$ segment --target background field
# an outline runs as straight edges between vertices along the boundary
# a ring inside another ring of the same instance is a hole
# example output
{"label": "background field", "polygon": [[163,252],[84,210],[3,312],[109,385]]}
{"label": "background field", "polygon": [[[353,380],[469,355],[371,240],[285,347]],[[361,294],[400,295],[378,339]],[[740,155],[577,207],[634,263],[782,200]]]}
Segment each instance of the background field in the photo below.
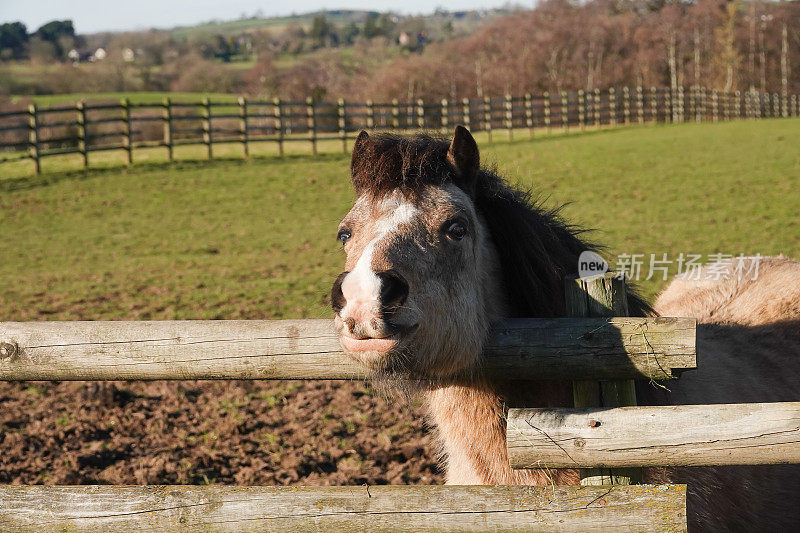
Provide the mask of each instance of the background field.
{"label": "background field", "polygon": [[[151,162],[124,168],[79,171],[50,169],[43,177],[0,178],[0,222],[4,248],[0,265],[0,320],[24,320],[306,318],[329,316],[326,293],[344,258],[334,238],[337,222],[352,202],[345,155],[167,163]],[[294,483],[428,483],[440,480],[417,405],[397,407],[376,397],[367,384],[195,383],[119,383],[100,388],[81,384],[0,384],[0,483],[168,483],[183,482]],[[566,203],[565,217],[596,230],[592,238],[608,245],[610,259],[619,253],[667,254],[674,259],[679,253],[784,254],[800,258],[800,230],[796,215],[800,208],[800,152],[795,148],[799,119],[638,127],[483,146],[483,160],[495,164],[512,182],[541,191],[548,206]],[[664,283],[654,280],[641,283],[645,296],[652,297]]]}

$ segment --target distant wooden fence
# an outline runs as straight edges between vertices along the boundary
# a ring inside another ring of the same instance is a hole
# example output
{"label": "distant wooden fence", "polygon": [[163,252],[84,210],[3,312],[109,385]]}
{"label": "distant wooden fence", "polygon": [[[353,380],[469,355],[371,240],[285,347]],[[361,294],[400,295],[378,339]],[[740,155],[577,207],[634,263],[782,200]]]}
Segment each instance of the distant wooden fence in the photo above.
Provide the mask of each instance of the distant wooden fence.
{"label": "distant wooden fence", "polygon": [[536,129],[548,132],[658,122],[722,121],[744,118],[797,117],[800,113],[799,96],[747,92],[723,93],[698,87],[676,89],[628,87],[616,89],[522,95],[459,101],[367,102],[334,102],[263,100],[239,98],[235,101],[173,102],[168,98],[159,104],[131,103],[127,98],[117,103],[78,102],[74,104],[40,108],[33,104],[26,110],[0,112],[0,162],[31,159],[37,173],[41,171],[41,160],[47,157],[68,154],[81,154],[84,166],[89,166],[91,152],[123,150],[129,164],[133,162],[135,148],[164,147],[170,161],[175,158],[175,148],[188,145],[204,145],[207,158],[214,158],[214,146],[240,143],[243,157],[248,157],[253,143],[273,143],[283,155],[285,143],[307,143],[315,155],[321,141],[339,141],[344,152],[348,142],[360,129],[401,131],[450,129],[457,124],[463,124],[472,130],[485,132],[490,142],[499,130],[512,140],[517,132],[524,131],[531,137]]}
{"label": "distant wooden fence", "polygon": [[[685,485],[640,486],[641,471],[630,467],[704,465],[800,463],[800,403],[635,407],[634,379],[667,379],[695,367],[696,323],[695,319],[610,317],[627,314],[624,281],[609,274],[566,282],[567,313],[576,318],[511,320],[496,324],[485,349],[484,371],[493,376],[515,379],[573,379],[574,408],[511,409],[507,426],[509,456],[513,468],[581,468],[581,487],[491,487],[312,487],[162,486],[0,487],[0,523],[3,529],[39,531],[124,531],[145,527],[156,531],[222,530],[340,530],[543,531],[685,531],[687,526]],[[227,379],[361,379],[364,373],[343,356],[329,320],[287,321],[60,322],[0,322],[0,380]],[[734,445],[715,447],[717,439]]]}

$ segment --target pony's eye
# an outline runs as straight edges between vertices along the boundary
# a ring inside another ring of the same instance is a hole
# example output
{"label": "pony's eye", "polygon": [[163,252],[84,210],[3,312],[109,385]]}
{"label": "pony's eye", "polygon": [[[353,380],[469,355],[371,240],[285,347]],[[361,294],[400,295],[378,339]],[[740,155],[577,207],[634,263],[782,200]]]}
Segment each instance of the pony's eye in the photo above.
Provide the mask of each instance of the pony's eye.
{"label": "pony's eye", "polygon": [[350,239],[351,235],[351,231],[346,229],[342,229],[338,231],[337,236],[337,240],[338,240],[343,244],[344,244]]}
{"label": "pony's eye", "polygon": [[463,239],[467,235],[467,231],[464,225],[460,222],[451,222],[447,227],[445,232],[448,238],[455,240],[459,240]]}

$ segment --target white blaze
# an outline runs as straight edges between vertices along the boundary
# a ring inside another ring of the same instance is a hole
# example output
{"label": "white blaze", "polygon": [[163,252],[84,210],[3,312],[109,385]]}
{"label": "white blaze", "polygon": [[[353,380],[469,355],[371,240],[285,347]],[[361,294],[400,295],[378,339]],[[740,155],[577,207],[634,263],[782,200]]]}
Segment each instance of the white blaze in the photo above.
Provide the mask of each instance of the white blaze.
{"label": "white blaze", "polygon": [[372,262],[374,251],[378,243],[386,236],[397,231],[401,224],[409,223],[418,215],[419,211],[414,205],[406,201],[388,200],[382,202],[381,212],[390,211],[379,219],[376,224],[377,234],[365,247],[353,270],[344,278],[341,288],[346,304],[339,315],[344,319],[352,318],[357,322],[364,322],[379,311],[379,299],[381,287],[381,280],[372,269]]}

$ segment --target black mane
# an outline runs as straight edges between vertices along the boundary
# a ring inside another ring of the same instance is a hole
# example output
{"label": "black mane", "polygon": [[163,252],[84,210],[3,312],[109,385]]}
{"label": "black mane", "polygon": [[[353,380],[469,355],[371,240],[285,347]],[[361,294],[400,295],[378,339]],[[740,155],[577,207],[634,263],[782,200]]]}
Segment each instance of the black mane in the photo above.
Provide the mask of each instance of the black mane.
{"label": "black mane", "polygon": [[[598,251],[598,246],[579,238],[585,230],[566,223],[560,215],[560,209],[547,209],[531,192],[515,189],[494,171],[482,168],[474,185],[474,200],[476,208],[485,220],[499,256],[504,286],[512,317],[555,317],[565,315],[564,278],[577,274],[578,256],[585,250]],[[354,159],[352,171],[354,185],[357,191],[379,198],[398,188],[407,196],[413,196],[427,186],[440,186],[451,182],[463,188],[456,172],[447,161],[448,141],[423,134],[404,137],[391,134],[371,135],[370,153]],[[637,316],[653,313],[648,305],[629,288],[628,298],[630,315]]]}

